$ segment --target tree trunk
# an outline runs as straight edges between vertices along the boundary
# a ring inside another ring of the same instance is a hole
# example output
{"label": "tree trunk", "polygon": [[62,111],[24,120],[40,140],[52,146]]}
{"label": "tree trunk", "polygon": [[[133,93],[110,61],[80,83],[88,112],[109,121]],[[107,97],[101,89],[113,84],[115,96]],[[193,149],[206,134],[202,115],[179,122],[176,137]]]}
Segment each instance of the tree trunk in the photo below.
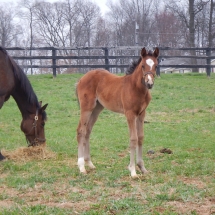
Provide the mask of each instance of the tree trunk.
{"label": "tree trunk", "polygon": [[210,3],[210,10],[209,23],[209,27],[208,32],[209,30],[208,34],[209,32],[208,37],[208,47],[212,47],[212,42],[213,38],[212,31],[212,21],[213,13],[214,5],[215,5],[213,1],[215,0],[211,0]]}
{"label": "tree trunk", "polygon": [[[189,24],[189,40],[190,46],[191,48],[195,48],[195,24],[194,20],[195,18],[194,5],[194,1],[196,0],[189,0],[189,17],[190,15]],[[197,59],[193,58],[191,58],[191,63],[192,65],[196,65],[197,63]],[[196,52],[195,50],[191,50],[190,54],[193,56],[196,56]],[[194,68],[192,68],[192,72],[196,72],[198,71]]]}

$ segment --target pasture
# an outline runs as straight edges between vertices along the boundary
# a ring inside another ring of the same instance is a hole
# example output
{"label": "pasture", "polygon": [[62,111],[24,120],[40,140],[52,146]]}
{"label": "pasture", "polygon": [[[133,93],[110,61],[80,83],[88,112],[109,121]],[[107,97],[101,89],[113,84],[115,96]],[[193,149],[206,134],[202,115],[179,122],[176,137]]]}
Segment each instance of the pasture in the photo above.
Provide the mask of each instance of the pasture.
{"label": "pasture", "polygon": [[[89,171],[88,175],[81,175],[77,166],[77,151],[76,130],[79,118],[79,110],[75,94],[75,83],[81,76],[80,74],[60,75],[53,79],[51,75],[28,76],[30,81],[39,99],[48,104],[47,110],[48,120],[45,126],[47,148],[56,154],[53,158],[27,161],[19,161],[7,160],[0,163],[0,214],[5,215],[25,214],[29,215],[48,214],[64,215],[69,214],[154,214],[215,214],[215,86],[215,74],[211,74],[211,79],[206,78],[206,74],[165,74],[155,80],[155,87],[151,90],[152,100],[146,112],[146,121],[144,125],[145,137],[143,157],[147,170],[151,172],[146,175],[142,175],[137,179],[131,179],[128,169],[129,159],[129,137],[125,116],[104,110],[101,114],[93,129],[91,136],[91,156],[97,170]],[[0,111],[0,148],[9,151],[13,151],[17,148],[27,146],[25,138],[20,129],[21,115],[15,101],[11,98]],[[166,154],[159,151],[164,148],[172,149],[173,154]],[[155,154],[146,154],[150,150],[154,150]]]}

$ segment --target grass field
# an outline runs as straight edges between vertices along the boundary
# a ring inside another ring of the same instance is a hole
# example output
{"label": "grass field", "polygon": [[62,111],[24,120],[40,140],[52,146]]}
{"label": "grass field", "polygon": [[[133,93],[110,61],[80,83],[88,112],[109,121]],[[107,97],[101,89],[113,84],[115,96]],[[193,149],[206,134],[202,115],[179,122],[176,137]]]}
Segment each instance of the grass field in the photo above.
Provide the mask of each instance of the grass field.
{"label": "grass field", "polygon": [[[80,175],[77,165],[77,151],[76,132],[79,116],[79,111],[75,95],[75,82],[81,77],[80,73],[70,75],[59,75],[54,79],[49,75],[29,76],[30,81],[39,99],[49,104],[47,108],[48,120],[45,126],[46,130],[47,146],[49,150],[55,153],[55,158],[26,161],[17,161],[7,160],[0,163],[0,215],[15,215],[19,214],[34,215],[42,214],[47,215],[55,214],[59,215],[76,214],[94,215],[107,214],[151,214],[155,215],[162,214],[168,215],[185,214],[191,215],[200,214],[215,214],[215,73],[208,79],[205,74],[166,74],[156,79],[154,88],[152,90],[152,100],[147,110],[145,129],[145,139],[143,156],[146,168],[151,172],[135,180],[131,179],[127,166],[129,162],[129,147],[128,130],[125,117],[106,110],[103,111],[94,127],[91,137],[91,150],[92,160],[97,168],[93,171],[89,171],[88,175]],[[0,112],[0,148],[9,151],[13,151],[18,148],[27,146],[24,135],[20,130],[21,115],[12,97],[3,107]],[[158,152],[165,147],[172,150],[174,154],[166,154]],[[146,154],[150,150],[154,150],[154,154]]]}

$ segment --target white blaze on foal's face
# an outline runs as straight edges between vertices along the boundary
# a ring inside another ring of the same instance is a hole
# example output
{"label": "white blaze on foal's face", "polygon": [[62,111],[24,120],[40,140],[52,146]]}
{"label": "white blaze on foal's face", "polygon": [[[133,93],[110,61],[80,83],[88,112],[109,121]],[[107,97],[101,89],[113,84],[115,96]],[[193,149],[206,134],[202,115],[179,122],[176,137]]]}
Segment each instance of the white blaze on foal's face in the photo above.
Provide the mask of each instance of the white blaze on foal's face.
{"label": "white blaze on foal's face", "polygon": [[148,81],[151,83],[153,83],[152,79],[150,75],[148,75]]}
{"label": "white blaze on foal's face", "polygon": [[154,61],[151,59],[147,59],[146,61],[147,65],[151,66],[150,67],[150,69],[151,71],[154,64]]}
{"label": "white blaze on foal's face", "polygon": [[147,84],[152,85],[153,85],[153,81],[150,75],[149,74],[145,77],[147,77]]}

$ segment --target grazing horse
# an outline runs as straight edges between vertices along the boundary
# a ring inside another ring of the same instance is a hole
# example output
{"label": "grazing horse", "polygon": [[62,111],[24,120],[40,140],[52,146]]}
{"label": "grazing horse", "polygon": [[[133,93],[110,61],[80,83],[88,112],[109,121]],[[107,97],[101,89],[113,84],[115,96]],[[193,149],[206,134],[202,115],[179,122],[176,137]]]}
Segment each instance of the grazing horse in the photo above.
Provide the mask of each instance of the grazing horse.
{"label": "grazing horse", "polygon": [[135,165],[135,150],[137,154],[136,156],[137,164],[143,174],[147,172],[142,157],[142,145],[144,136],[143,127],[144,120],[146,109],[151,99],[151,96],[149,91],[153,86],[156,73],[156,68],[158,64],[159,49],[157,48],[152,52],[143,48],[141,51],[141,55],[138,61],[133,63],[125,76],[119,76],[112,74],[105,70],[101,69],[92,70],[85,74],[79,81],[76,86],[76,92],[79,104],[80,104],[80,120],[77,129],[78,153],[78,166],[81,173],[87,173],[85,167],[85,162],[91,169],[95,168],[91,160],[90,153],[89,139],[92,128],[98,117],[101,111],[105,108],[115,112],[124,114],[126,117],[130,135],[130,163],[128,167],[133,178],[137,177]]}
{"label": "grazing horse", "polygon": [[[23,71],[16,63],[8,54],[4,48],[0,47],[0,110],[5,102],[12,96],[16,102],[19,109],[22,115],[21,129],[24,133],[29,146],[35,146],[45,142],[46,140],[45,138],[44,127],[46,119],[46,114],[45,110],[48,104],[42,106],[42,102],[38,102],[37,97],[28,79]],[[4,160],[4,158],[0,151],[0,160]]]}

